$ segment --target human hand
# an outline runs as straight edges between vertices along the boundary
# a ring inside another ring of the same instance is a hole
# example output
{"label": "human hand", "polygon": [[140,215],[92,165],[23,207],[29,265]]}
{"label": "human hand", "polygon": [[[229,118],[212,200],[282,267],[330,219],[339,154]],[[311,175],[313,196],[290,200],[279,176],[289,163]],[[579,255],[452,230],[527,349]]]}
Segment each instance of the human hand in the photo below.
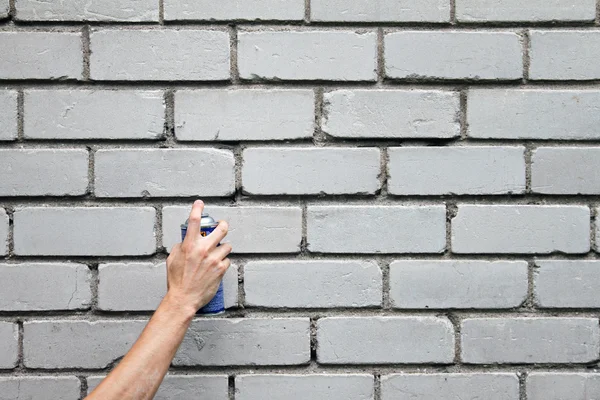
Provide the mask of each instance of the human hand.
{"label": "human hand", "polygon": [[199,309],[208,303],[214,296],[225,273],[230,265],[230,261],[227,257],[233,248],[227,243],[217,247],[221,240],[228,234],[228,223],[221,220],[215,230],[205,237],[200,236],[202,212],[205,204],[198,199],[193,206],[189,218],[186,237],[183,242],[175,245],[167,259],[167,296],[174,301],[181,307],[193,314]]}

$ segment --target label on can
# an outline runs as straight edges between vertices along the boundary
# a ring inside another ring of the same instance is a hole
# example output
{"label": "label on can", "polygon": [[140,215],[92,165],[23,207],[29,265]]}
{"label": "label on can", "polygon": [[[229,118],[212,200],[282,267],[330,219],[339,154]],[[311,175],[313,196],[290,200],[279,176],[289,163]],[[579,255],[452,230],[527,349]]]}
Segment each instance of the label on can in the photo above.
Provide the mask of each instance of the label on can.
{"label": "label on can", "polygon": [[[211,301],[199,310],[196,314],[211,315],[215,315],[225,313],[223,282],[221,281],[218,289],[215,295]],[[208,236],[212,232],[213,232],[217,225],[207,214],[203,214],[202,219],[203,224],[208,219],[209,225],[202,224],[200,234],[204,237]],[[187,220],[186,223],[181,226],[181,231],[182,241],[184,240],[187,233]]]}

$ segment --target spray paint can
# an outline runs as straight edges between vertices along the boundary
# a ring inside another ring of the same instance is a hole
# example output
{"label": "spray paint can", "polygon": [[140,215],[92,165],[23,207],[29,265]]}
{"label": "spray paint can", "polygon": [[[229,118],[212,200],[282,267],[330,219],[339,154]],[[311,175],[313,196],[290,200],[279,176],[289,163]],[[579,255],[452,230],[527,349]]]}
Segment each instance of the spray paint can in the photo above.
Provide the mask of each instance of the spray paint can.
{"label": "spray paint can", "polygon": [[[210,315],[217,315],[225,312],[224,299],[223,282],[221,282],[217,291],[212,300],[198,311],[197,314]],[[214,231],[214,230],[218,224],[214,219],[204,212],[201,219],[201,227],[200,232],[201,236],[205,237]],[[182,241],[184,240],[187,232],[188,224],[188,220],[183,224],[181,226],[181,231]]]}

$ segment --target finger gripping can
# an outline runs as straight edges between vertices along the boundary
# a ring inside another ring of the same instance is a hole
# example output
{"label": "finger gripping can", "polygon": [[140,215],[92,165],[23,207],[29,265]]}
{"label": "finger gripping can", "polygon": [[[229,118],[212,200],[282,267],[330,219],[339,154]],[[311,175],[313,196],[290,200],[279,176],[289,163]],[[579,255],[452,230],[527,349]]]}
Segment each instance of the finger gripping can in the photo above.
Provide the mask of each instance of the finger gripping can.
{"label": "finger gripping can", "polygon": [[[198,311],[197,314],[201,314],[214,315],[223,313],[225,311],[224,302],[224,297],[223,282],[221,281],[218,289],[212,300]],[[214,231],[214,230],[218,224],[214,219],[204,212],[201,219],[201,227],[200,232],[201,236],[205,237]],[[187,221],[181,225],[181,231],[182,241],[185,239],[188,226],[188,219]]]}

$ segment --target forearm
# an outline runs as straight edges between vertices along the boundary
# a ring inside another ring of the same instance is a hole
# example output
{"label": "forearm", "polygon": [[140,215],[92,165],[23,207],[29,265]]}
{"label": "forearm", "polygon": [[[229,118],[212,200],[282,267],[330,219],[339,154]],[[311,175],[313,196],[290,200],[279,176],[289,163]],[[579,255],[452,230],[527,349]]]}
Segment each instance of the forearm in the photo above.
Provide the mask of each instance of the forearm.
{"label": "forearm", "polygon": [[132,348],[118,365],[85,400],[92,400],[101,399],[105,400],[120,399],[152,399],[161,383],[178,348],[182,341],[194,314],[193,309],[167,294]]}

